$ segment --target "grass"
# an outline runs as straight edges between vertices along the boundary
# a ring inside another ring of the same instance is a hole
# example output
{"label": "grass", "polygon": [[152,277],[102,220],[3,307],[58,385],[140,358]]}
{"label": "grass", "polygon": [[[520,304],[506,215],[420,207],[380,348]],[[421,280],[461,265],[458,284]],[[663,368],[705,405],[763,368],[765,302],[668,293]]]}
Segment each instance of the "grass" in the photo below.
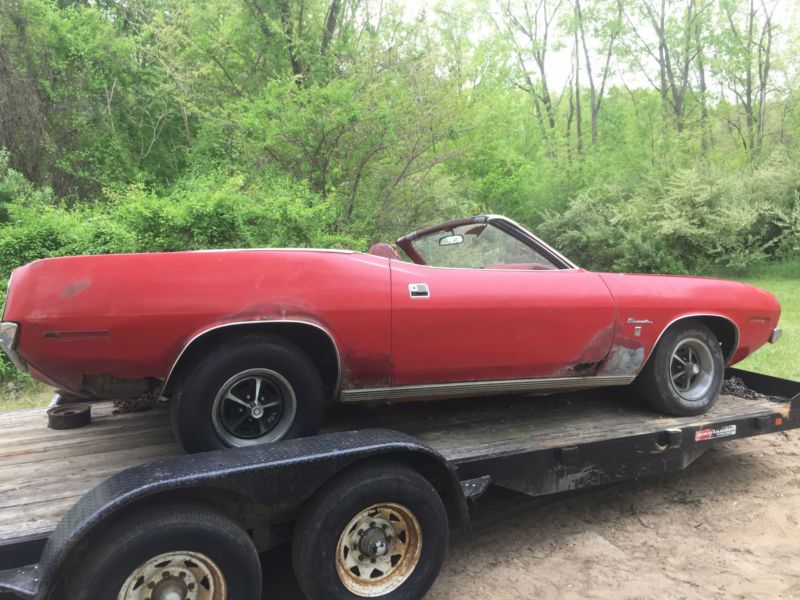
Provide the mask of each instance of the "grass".
{"label": "grass", "polygon": [[26,376],[20,381],[9,381],[0,383],[0,413],[37,407],[47,406],[53,397],[54,391],[51,387],[45,385]]}
{"label": "grass", "polygon": [[[782,305],[782,313],[780,325],[783,330],[783,336],[777,344],[765,346],[736,366],[748,370],[800,381],[800,260],[796,261],[764,265],[746,270],[733,270],[717,271],[714,275],[746,282],[768,290],[776,296]],[[0,412],[4,412],[47,405],[52,397],[53,389],[28,379],[18,382],[0,383]]]}
{"label": "grass", "polygon": [[752,371],[800,381],[800,259],[789,262],[770,264],[743,271],[732,270],[715,273],[715,275],[745,282],[767,290],[774,294],[782,305],[782,312],[779,325],[783,331],[783,335],[776,345],[768,344],[740,363],[735,367]]}

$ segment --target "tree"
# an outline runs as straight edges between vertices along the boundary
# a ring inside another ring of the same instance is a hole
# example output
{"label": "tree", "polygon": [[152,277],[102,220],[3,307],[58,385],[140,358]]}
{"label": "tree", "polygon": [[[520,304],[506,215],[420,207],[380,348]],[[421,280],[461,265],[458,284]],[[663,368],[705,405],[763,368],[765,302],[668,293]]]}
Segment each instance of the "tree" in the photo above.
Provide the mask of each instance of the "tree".
{"label": "tree", "polygon": [[[606,3],[598,2],[590,6],[588,14],[584,11],[580,0],[574,0],[576,24],[576,36],[579,36],[584,56],[584,63],[589,84],[591,121],[591,142],[596,145],[598,137],[598,118],[611,68],[611,64],[615,49],[622,27],[623,5],[621,0],[616,1],[614,7],[608,7]],[[587,29],[593,27],[592,38],[596,39],[604,45],[604,61],[599,73],[600,82],[598,87],[595,76],[596,70],[593,66],[593,59]]]}
{"label": "tree", "polygon": [[[711,7],[711,1],[686,0],[682,3],[669,3],[665,0],[634,0],[636,12],[649,27],[653,37],[649,37],[626,11],[632,54],[641,72],[661,95],[665,115],[670,115],[678,131],[683,131],[686,125],[686,111],[687,95],[690,91],[693,68],[698,58],[700,49],[696,41]],[[649,57],[657,68],[657,76],[653,78],[649,66],[641,60],[642,55]]]}
{"label": "tree", "polygon": [[[537,118],[544,136],[551,139],[556,126],[556,111],[548,83],[547,57],[555,23],[564,0],[522,0],[519,5],[512,5],[511,0],[507,0],[502,6],[503,21],[516,57],[523,82],[520,86],[532,96]],[[527,67],[528,59],[532,59],[538,71],[538,80],[534,80]]]}
{"label": "tree", "polygon": [[722,22],[716,43],[723,51],[715,64],[717,71],[728,91],[732,93],[743,110],[745,117],[745,131],[743,142],[752,157],[762,148],[765,132],[767,103],[772,65],[773,42],[776,30],[773,18],[777,5],[777,0],[770,2],[766,0],[739,2],[724,0],[720,3],[720,17]]}

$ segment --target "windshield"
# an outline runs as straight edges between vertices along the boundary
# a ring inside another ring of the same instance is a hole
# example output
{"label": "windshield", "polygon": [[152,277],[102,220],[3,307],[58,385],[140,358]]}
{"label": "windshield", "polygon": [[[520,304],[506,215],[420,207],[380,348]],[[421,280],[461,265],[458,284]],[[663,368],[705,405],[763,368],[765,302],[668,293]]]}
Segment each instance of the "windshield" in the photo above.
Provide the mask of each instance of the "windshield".
{"label": "windshield", "polygon": [[529,246],[512,236],[499,229],[490,223],[470,223],[463,225],[459,225],[447,230],[440,230],[414,239],[412,243],[414,248],[430,266],[458,268],[503,268],[526,269],[557,269],[556,265]]}

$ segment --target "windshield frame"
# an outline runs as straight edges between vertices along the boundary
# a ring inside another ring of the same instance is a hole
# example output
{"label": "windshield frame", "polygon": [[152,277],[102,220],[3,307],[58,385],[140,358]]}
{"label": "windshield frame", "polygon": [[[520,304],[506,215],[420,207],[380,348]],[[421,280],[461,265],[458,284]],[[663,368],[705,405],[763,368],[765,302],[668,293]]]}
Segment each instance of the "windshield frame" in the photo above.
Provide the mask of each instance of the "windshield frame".
{"label": "windshield frame", "polygon": [[[458,227],[471,224],[485,224],[494,226],[504,233],[523,243],[554,264],[557,270],[577,270],[578,266],[539,238],[516,222],[501,215],[480,215],[447,222],[439,225],[419,229],[397,239],[396,243],[415,264],[430,266],[414,245],[415,240]],[[442,268],[473,268],[471,267],[438,267]]]}

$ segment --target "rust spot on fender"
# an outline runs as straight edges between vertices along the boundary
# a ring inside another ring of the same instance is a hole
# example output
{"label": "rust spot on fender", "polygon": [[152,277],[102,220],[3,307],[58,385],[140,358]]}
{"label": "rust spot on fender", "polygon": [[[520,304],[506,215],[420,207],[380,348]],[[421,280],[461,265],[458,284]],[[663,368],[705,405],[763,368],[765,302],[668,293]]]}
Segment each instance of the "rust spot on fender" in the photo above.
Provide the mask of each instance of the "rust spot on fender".
{"label": "rust spot on fender", "polygon": [[[341,355],[342,367],[339,391],[360,388],[382,388],[391,386],[391,367],[390,356],[386,354],[366,355],[345,352]],[[358,374],[353,374],[351,365],[358,365]]]}
{"label": "rust spot on fender", "polygon": [[607,357],[598,371],[598,375],[635,376],[644,363],[644,347],[640,346],[632,348],[621,345],[617,345],[612,348]]}
{"label": "rust spot on fender", "polygon": [[92,281],[87,278],[70,283],[62,290],[60,296],[63,300],[80,294],[92,285]]}
{"label": "rust spot on fender", "polygon": [[594,374],[607,357],[614,329],[612,324],[598,330],[577,357],[572,360],[568,366],[560,368],[549,375],[552,377],[587,376]]}

